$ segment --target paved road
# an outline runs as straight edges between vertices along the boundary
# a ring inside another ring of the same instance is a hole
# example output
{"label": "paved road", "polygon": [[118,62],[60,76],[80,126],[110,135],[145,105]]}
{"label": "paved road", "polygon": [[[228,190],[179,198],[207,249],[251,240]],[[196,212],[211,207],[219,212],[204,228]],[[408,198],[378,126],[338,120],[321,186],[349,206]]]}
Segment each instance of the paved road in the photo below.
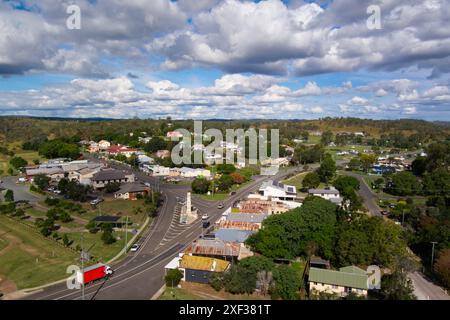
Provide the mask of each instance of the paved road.
{"label": "paved road", "polygon": [[370,214],[374,216],[382,216],[380,212],[380,209],[377,204],[378,199],[376,194],[373,193],[371,189],[367,184],[363,177],[357,173],[346,171],[345,174],[346,175],[354,177],[358,179],[360,183],[360,188],[358,192],[358,194],[362,197],[364,202],[364,206],[369,210]]}
{"label": "paved road", "polygon": [[408,274],[413,283],[414,287],[414,293],[419,300],[450,300],[450,296],[440,287],[427,280],[421,273],[416,272]]}
{"label": "paved road", "polygon": [[[163,286],[164,266],[181,251],[201,235],[202,227],[200,219],[188,226],[179,224],[177,213],[177,198],[184,198],[190,187],[179,185],[161,184],[155,179],[139,172],[135,172],[137,177],[140,181],[147,182],[157,186],[162,192],[164,196],[164,203],[157,218],[141,239],[141,247],[138,252],[129,254],[124,260],[113,265],[115,273],[109,280],[86,287],[85,294],[85,299],[149,299]],[[254,177],[253,181],[225,201],[220,201],[225,205],[223,210],[217,209],[217,202],[208,201],[194,197],[192,201],[193,205],[199,209],[200,214],[207,213],[213,222],[219,219],[224,210],[236,201],[255,191],[264,180],[270,179],[279,180],[294,170],[290,169],[279,172],[275,177],[260,176]],[[68,290],[64,283],[51,286],[25,297],[25,299],[35,300],[64,299],[81,299],[81,290]]]}
{"label": "paved road", "polygon": [[[436,285],[424,277],[423,273],[417,272],[407,274],[413,282],[414,288],[414,293],[419,300],[450,300],[450,296],[440,287]],[[380,209],[377,204],[377,195],[373,193],[369,186],[366,183],[362,176],[356,173],[352,172],[345,172],[346,175],[352,176],[356,178],[360,181],[360,187],[359,194],[364,198],[364,204],[369,211],[371,215],[376,216],[381,216]]]}
{"label": "paved road", "polygon": [[0,188],[5,189],[11,189],[14,193],[14,201],[29,201],[32,205],[42,200],[42,198],[34,194],[29,191],[29,184],[21,183],[17,183],[18,177],[9,176],[7,177],[2,177],[0,180],[2,180],[2,183],[0,183]]}

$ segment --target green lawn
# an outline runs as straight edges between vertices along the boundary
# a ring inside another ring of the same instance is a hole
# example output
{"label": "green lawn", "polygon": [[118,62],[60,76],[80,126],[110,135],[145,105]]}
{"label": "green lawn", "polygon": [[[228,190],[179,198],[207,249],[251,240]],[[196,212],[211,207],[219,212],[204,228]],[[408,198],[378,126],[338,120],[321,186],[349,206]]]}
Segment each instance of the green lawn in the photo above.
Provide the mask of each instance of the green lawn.
{"label": "green lawn", "polygon": [[301,189],[302,187],[302,182],[305,176],[308,172],[303,172],[283,181],[283,183],[294,186],[298,189]]}
{"label": "green lawn", "polygon": [[45,239],[28,228],[16,222],[5,217],[0,216],[0,232],[3,233],[7,231],[9,236],[14,238],[14,248],[0,255],[0,273],[15,282],[16,286],[20,289],[33,287],[54,281],[60,280],[67,276],[66,269],[69,265],[77,263],[77,254],[49,240]]}
{"label": "green lawn", "polygon": [[186,290],[178,288],[174,288],[168,287],[164,292],[158,299],[159,300],[205,300],[205,299],[199,296],[193,294]]}
{"label": "green lawn", "polygon": [[[88,232],[83,232],[83,246],[86,250],[90,249],[89,253],[97,259],[102,262],[106,262],[114,257],[124,248],[125,242],[125,232],[113,232],[114,236],[117,240],[116,242],[110,245],[106,245],[102,242],[101,238],[102,232],[100,231],[96,234],[92,234]],[[78,232],[74,233],[68,233],[69,239],[74,241],[72,245],[74,248],[78,245],[82,246],[81,245],[81,233]],[[128,241],[134,236],[130,231],[128,234]]]}

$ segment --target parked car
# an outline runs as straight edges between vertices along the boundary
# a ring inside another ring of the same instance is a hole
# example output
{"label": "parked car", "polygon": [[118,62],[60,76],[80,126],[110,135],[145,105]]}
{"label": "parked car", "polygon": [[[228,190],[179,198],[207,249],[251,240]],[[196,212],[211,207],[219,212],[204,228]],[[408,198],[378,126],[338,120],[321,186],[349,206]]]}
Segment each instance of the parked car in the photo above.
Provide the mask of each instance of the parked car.
{"label": "parked car", "polygon": [[224,207],[223,203],[220,203],[217,207],[217,209],[223,209]]}
{"label": "parked car", "polygon": [[104,200],[102,199],[98,198],[93,200],[89,203],[92,205],[96,205],[102,202]]}
{"label": "parked car", "polygon": [[206,214],[203,214],[202,216],[202,220],[206,220],[210,217]]}

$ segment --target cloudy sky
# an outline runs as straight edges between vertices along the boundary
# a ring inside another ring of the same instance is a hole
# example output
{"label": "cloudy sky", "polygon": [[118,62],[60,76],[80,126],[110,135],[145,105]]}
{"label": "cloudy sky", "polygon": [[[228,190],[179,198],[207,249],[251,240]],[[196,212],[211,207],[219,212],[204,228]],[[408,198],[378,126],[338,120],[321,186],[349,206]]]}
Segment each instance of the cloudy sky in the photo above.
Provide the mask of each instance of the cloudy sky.
{"label": "cloudy sky", "polygon": [[[289,1],[201,0],[50,0],[28,1],[0,0],[0,115],[22,115],[72,117],[151,118],[170,116],[174,118],[247,118],[308,119],[329,116],[350,116],[380,119],[417,118],[432,120],[450,120],[450,0],[293,0]],[[66,8],[75,3],[81,11],[81,29],[69,29],[66,23],[69,15]],[[372,28],[372,12],[367,9],[374,5],[380,7],[380,29]]]}

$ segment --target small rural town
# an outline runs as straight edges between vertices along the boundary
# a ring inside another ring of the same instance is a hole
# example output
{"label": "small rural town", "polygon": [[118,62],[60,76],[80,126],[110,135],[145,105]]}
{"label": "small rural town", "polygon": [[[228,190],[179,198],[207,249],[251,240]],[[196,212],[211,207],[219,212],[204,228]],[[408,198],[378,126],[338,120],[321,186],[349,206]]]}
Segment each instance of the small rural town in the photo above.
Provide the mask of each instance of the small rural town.
{"label": "small rural town", "polygon": [[[450,300],[450,1],[446,0],[74,0],[68,1],[0,0],[0,307],[40,311],[62,316],[78,302],[77,312],[105,317],[127,316],[141,308],[172,318],[281,318],[281,314],[307,310],[325,317],[345,317],[386,311],[389,306],[415,315],[418,309],[433,310],[430,300],[445,308]],[[99,309],[93,300],[109,303]],[[62,312],[51,309],[58,303]]]}

